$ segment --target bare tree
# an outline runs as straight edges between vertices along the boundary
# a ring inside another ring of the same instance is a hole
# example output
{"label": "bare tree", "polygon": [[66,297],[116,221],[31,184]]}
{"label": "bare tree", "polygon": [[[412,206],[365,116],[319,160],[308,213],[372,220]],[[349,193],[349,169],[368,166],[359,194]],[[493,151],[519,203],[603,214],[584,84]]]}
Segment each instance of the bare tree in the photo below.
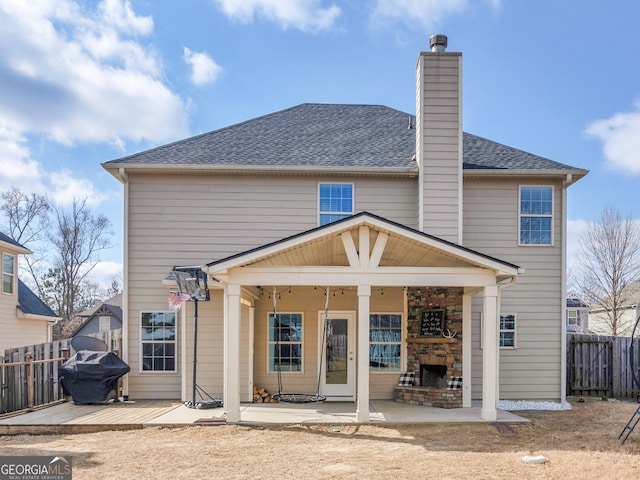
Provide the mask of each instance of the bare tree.
{"label": "bare tree", "polygon": [[638,299],[631,298],[634,290],[629,286],[640,278],[640,225],[629,216],[625,218],[614,207],[605,207],[596,221],[590,222],[580,241],[578,263],[580,291],[583,296],[592,306],[601,309],[611,334],[615,336],[624,333],[620,320],[625,307]]}
{"label": "bare tree", "polygon": [[2,194],[3,203],[1,207],[6,219],[5,232],[15,241],[30,249],[34,253],[21,257],[21,267],[31,276],[30,280],[42,294],[42,286],[40,282],[42,275],[42,266],[43,260],[46,256],[46,249],[41,242],[47,239],[47,234],[50,224],[49,215],[51,208],[49,201],[43,196],[33,193],[29,196],[15,187]]}
{"label": "bare tree", "polygon": [[112,233],[110,221],[102,214],[94,216],[86,204],[87,199],[80,201],[74,199],[72,205],[69,210],[65,210],[61,207],[53,207],[55,215],[55,224],[48,238],[55,249],[54,271],[58,272],[58,277],[61,300],[61,308],[58,313],[66,320],[71,319],[80,307],[82,285],[86,278],[95,266],[98,259],[98,252],[111,246],[110,237]]}

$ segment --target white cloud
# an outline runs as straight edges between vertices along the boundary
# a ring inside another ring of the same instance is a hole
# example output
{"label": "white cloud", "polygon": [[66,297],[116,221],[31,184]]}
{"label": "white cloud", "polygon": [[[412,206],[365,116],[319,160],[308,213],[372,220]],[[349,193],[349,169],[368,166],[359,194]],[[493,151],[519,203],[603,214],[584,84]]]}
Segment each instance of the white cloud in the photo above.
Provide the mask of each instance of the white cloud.
{"label": "white cloud", "polygon": [[28,2],[20,0],[0,0],[0,84],[0,124],[9,125],[15,132],[41,134],[63,144],[82,142],[108,142],[120,146],[129,141],[149,140],[154,142],[168,141],[188,134],[187,104],[163,83],[163,64],[153,48],[140,42],[139,36],[149,35],[153,28],[153,19],[136,15],[128,0],[103,0],[94,12],[72,0],[35,0]]}
{"label": "white cloud", "polygon": [[640,99],[635,104],[635,111],[618,113],[609,118],[596,121],[590,124],[585,131],[587,135],[602,141],[604,154],[606,159],[607,165],[614,169],[633,174],[640,174],[640,162],[638,158],[638,152],[640,152]]}
{"label": "white cloud", "polygon": [[103,19],[109,24],[115,27],[120,31],[134,34],[137,33],[144,35],[150,34],[153,29],[153,20],[149,17],[141,17],[136,15],[133,11],[129,1],[124,2],[121,0],[104,0],[98,7]]}
{"label": "white cloud", "polygon": [[79,200],[86,198],[89,205],[95,207],[121,193],[110,191],[98,190],[90,179],[75,177],[71,171],[63,170],[56,172],[46,172],[37,161],[31,158],[29,149],[26,145],[26,139],[7,127],[0,126],[0,192],[7,192],[13,188],[17,188],[26,194],[35,193],[46,196],[63,206],[69,206],[74,198]]}
{"label": "white cloud", "polygon": [[42,172],[39,164],[30,158],[29,150],[26,146],[26,139],[16,132],[5,126],[0,125],[0,191],[5,192],[14,187],[31,192],[43,193],[46,189],[41,183]]}
{"label": "white cloud", "polygon": [[186,63],[191,66],[192,70],[191,77],[192,82],[197,85],[204,85],[216,81],[219,76],[222,72],[222,68],[205,53],[193,52],[188,48],[184,47],[184,53],[183,57]]}
{"label": "white cloud", "polygon": [[463,13],[473,4],[483,3],[487,4],[494,12],[498,12],[501,8],[502,0],[483,0],[479,2],[476,0],[376,0],[376,4],[372,16],[373,22],[378,24],[389,19],[398,20],[408,25],[419,25],[420,27],[433,28],[437,27],[445,16]]}
{"label": "white cloud", "polygon": [[341,9],[334,4],[323,8],[321,0],[214,0],[226,15],[245,23],[251,23],[255,17],[263,17],[270,21],[280,24],[283,29],[294,28],[303,31],[318,31],[332,29],[341,13]]}
{"label": "white cloud", "polygon": [[95,264],[88,276],[92,281],[97,283],[104,288],[109,287],[114,280],[118,280],[122,284],[123,272],[123,266],[121,263],[105,261],[100,261]]}
{"label": "white cloud", "polygon": [[580,239],[588,227],[588,221],[579,219],[577,220],[567,220],[567,266],[570,267],[576,264],[580,248]]}
{"label": "white cloud", "polygon": [[74,177],[70,171],[66,170],[61,170],[50,175],[51,190],[49,196],[53,199],[55,203],[64,207],[72,205],[74,199],[78,200],[82,200],[86,199],[88,206],[95,207],[106,201],[111,197],[118,194],[114,192],[106,192],[98,190],[92,182],[87,179]]}

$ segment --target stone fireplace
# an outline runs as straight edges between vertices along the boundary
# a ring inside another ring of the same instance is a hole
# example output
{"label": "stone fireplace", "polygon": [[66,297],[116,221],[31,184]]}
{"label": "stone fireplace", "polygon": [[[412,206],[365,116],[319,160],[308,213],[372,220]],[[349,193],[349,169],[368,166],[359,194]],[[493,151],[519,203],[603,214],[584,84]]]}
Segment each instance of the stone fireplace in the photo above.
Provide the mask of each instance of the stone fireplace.
{"label": "stone fireplace", "polygon": [[407,371],[415,374],[414,386],[395,386],[395,401],[405,403],[445,408],[457,408],[462,407],[461,379],[462,375],[462,302],[463,290],[459,288],[408,288],[407,348]]}

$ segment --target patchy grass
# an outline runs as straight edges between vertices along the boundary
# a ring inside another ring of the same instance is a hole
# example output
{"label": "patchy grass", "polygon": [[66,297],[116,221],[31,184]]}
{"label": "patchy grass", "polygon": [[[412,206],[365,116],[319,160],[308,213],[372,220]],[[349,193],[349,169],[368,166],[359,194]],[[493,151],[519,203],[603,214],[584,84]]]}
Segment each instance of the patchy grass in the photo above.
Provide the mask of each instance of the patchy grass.
{"label": "patchy grass", "polygon": [[[542,479],[628,478],[640,475],[640,424],[623,446],[617,438],[638,405],[634,403],[587,399],[586,403],[573,403],[573,410],[516,412],[532,420],[530,424],[511,424],[512,433],[502,434],[494,424],[343,425],[335,426],[312,423],[286,426],[260,427],[225,425],[213,425],[176,428],[148,428],[141,430],[72,435],[14,436],[0,437],[0,455],[65,455],[73,457],[73,479],[191,479],[208,478],[233,479],[278,478],[402,479],[423,478],[452,479]],[[542,455],[549,460],[543,464],[529,464],[522,461],[524,455]]]}

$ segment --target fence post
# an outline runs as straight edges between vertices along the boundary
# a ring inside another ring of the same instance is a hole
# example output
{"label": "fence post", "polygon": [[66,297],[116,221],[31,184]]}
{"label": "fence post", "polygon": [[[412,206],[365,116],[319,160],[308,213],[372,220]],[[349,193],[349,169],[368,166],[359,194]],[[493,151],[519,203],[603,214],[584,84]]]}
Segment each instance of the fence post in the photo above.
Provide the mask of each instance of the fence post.
{"label": "fence post", "polygon": [[25,356],[26,366],[27,387],[28,409],[31,411],[34,407],[34,379],[33,360],[31,352],[26,352]]}

